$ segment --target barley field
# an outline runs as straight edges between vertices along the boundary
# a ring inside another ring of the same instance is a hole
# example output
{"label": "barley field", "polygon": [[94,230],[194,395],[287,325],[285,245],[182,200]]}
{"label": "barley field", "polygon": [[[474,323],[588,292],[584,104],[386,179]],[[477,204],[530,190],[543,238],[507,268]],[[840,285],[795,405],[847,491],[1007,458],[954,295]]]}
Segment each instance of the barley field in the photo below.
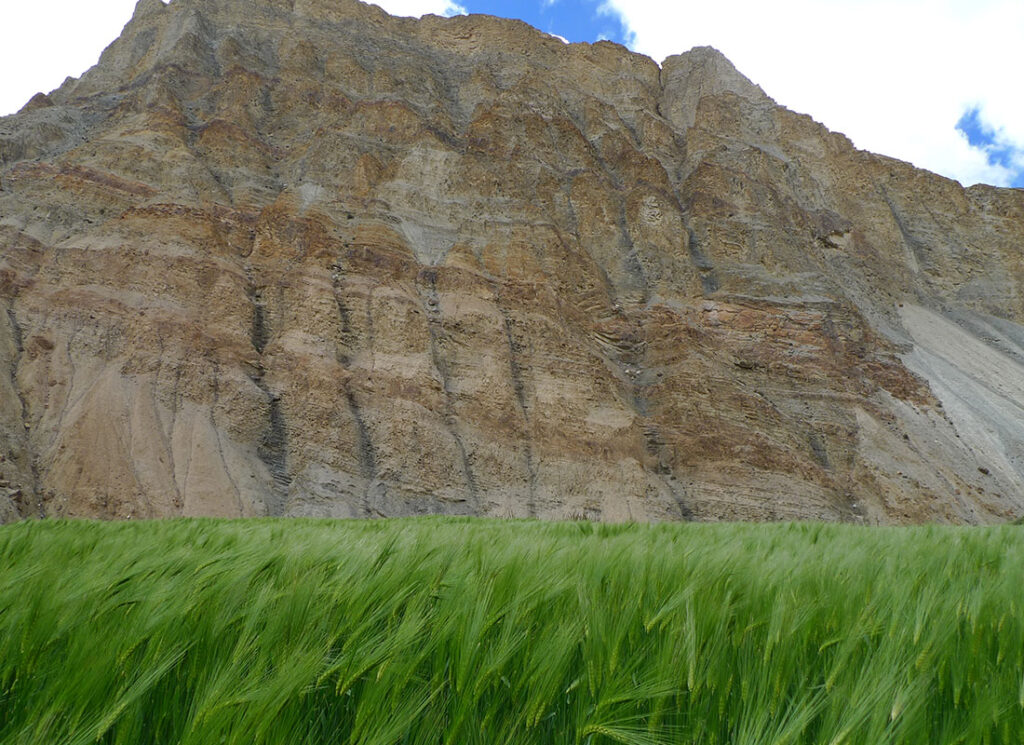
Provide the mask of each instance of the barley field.
{"label": "barley field", "polygon": [[690,745],[930,745],[1024,743],[1024,528],[868,528],[814,524],[756,525],[717,524],[610,525],[427,518],[377,521],[179,521],[134,523],[26,522],[0,528],[0,743],[23,745],[149,744],[576,745],[676,743]]}

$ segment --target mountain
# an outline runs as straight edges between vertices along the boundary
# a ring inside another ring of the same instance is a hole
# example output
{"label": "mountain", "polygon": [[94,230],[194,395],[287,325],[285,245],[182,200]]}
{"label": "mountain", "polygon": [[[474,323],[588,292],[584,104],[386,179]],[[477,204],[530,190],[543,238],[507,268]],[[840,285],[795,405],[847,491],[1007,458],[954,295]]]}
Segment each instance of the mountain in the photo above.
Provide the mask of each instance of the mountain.
{"label": "mountain", "polygon": [[896,160],[856,150],[847,138],[777,104],[712,48],[697,48],[658,64],[612,43],[568,44],[516,21],[483,16],[401,19],[352,0],[145,0],[94,68],[0,123],[0,520],[39,515],[131,518],[200,515],[385,516],[436,513],[552,518],[744,520],[815,519],[883,523],[1004,521],[1024,513],[1024,190],[961,185]]}

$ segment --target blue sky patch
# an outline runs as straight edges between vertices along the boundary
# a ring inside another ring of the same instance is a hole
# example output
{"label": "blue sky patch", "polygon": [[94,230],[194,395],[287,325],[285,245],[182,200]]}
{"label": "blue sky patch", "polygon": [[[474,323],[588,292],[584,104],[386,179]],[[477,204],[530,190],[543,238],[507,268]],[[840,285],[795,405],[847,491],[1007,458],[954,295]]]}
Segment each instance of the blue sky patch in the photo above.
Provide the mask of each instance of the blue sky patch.
{"label": "blue sky patch", "polygon": [[481,13],[504,17],[517,18],[545,32],[563,37],[572,42],[594,42],[604,38],[625,45],[629,39],[629,35],[618,14],[602,9],[602,0],[491,0],[459,0],[459,4],[470,13]]}
{"label": "blue sky patch", "polygon": [[997,130],[982,119],[979,107],[975,106],[967,110],[956,124],[956,129],[964,134],[972,147],[982,150],[986,155],[989,164],[1001,166],[1013,172],[1011,186],[1024,188],[1024,153],[1021,148],[1005,141]]}

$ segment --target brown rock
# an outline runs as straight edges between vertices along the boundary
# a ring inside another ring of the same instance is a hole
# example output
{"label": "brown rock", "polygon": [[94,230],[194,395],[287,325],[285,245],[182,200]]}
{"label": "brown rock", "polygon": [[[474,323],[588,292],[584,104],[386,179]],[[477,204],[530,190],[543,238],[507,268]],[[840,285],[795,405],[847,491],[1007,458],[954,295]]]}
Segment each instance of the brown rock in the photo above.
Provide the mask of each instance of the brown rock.
{"label": "brown rock", "polygon": [[18,500],[0,497],[0,519],[37,514],[120,518],[184,515],[397,515],[430,513],[623,519],[818,519],[890,522],[1003,520],[1024,513],[1024,308],[1021,295],[1024,192],[980,186],[968,188],[900,162],[855,150],[846,138],[777,105],[713,49],[700,48],[657,64],[611,43],[566,45],[521,23],[488,17],[399,19],[354,1],[146,0],[94,69],[0,124],[0,453]]}
{"label": "brown rock", "polygon": [[28,112],[38,109],[50,107],[54,105],[51,99],[45,94],[40,92],[35,94],[25,105],[21,110],[21,112]]}

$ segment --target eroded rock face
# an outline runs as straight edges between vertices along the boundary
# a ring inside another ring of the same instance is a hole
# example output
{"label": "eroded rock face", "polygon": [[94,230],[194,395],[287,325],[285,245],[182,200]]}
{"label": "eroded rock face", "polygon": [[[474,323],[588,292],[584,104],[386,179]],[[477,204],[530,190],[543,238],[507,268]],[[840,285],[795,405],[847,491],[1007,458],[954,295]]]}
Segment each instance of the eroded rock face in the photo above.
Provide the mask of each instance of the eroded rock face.
{"label": "eroded rock face", "polygon": [[712,49],[697,49],[657,64],[613,44],[566,45],[519,22],[483,17],[400,19],[350,0],[142,0],[131,23],[91,71],[0,122],[0,520],[37,515],[125,517],[277,515],[370,516],[432,513],[610,519],[818,519],[874,522],[994,522],[1024,513],[1024,191],[960,185],[894,160],[855,150],[846,138],[777,105]]}

